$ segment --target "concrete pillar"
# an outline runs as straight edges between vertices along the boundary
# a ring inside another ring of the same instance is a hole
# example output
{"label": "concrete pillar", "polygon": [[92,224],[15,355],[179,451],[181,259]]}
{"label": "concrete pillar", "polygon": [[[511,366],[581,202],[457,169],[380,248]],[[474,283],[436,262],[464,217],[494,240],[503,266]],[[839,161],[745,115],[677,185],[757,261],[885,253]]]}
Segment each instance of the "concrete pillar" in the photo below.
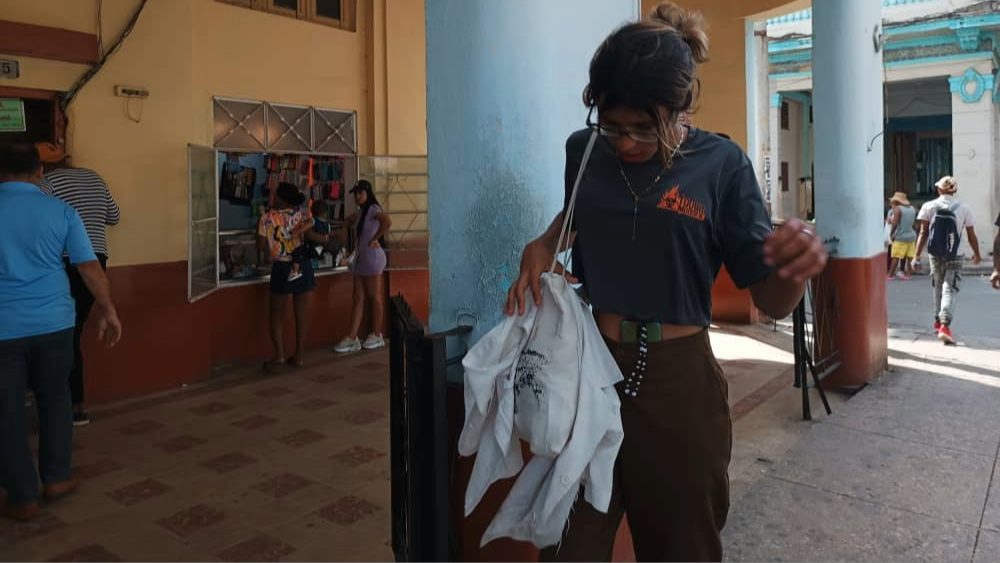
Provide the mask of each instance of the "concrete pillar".
{"label": "concrete pillar", "polygon": [[[439,332],[467,322],[475,325],[474,341],[500,321],[507,288],[517,277],[521,250],[526,242],[539,235],[563,206],[564,192],[565,140],[573,131],[585,127],[586,110],[582,102],[582,91],[587,82],[590,58],[602,41],[616,26],[639,17],[638,0],[426,0],[428,169],[429,173],[430,285],[431,295],[430,330]],[[530,545],[501,539],[480,549],[479,540],[507,492],[509,484],[492,488],[476,513],[456,523],[459,558],[469,561],[537,561],[538,553]],[[471,470],[471,459],[459,459],[451,494],[461,499]],[[461,424],[461,392],[449,397],[450,408],[460,415],[451,418]]]}
{"label": "concrete pillar", "polygon": [[818,313],[820,323],[828,321],[833,328],[833,341],[843,363],[826,381],[830,386],[851,387],[860,386],[884,370],[887,364],[887,315],[884,249],[882,245],[884,165],[883,144],[883,58],[881,44],[881,3],[870,0],[839,0],[813,3],[813,52],[816,214],[818,231],[823,240],[837,240],[837,253],[831,259],[827,272],[820,278]]}
{"label": "concrete pillar", "polygon": [[[991,62],[985,61],[948,80],[952,95],[953,175],[959,183],[957,198],[970,206],[975,214],[977,233],[980,239],[980,250],[984,258],[989,256],[994,231],[992,226],[996,218],[997,168],[995,145],[997,134],[993,93],[995,85]],[[967,238],[963,238],[962,252],[968,257],[972,254]]]}
{"label": "concrete pillar", "polygon": [[747,78],[747,152],[755,169],[758,182],[765,192],[765,198],[769,197],[765,185],[765,155],[767,150],[769,130],[769,92],[767,38],[764,34],[766,27],[764,22],[758,22],[747,18],[745,25],[745,39]]}
{"label": "concrete pillar", "polygon": [[586,110],[582,102],[582,91],[587,82],[590,59],[602,40],[616,27],[639,16],[637,0],[426,0],[427,40],[429,211],[431,278],[431,330],[440,330],[476,320],[475,339],[499,322],[507,288],[517,276],[520,253],[525,243],[539,235],[562,207],[564,195],[565,142],[570,133],[585,126]]}
{"label": "concrete pillar", "polygon": [[781,155],[781,146],[780,142],[781,136],[781,108],[783,100],[781,93],[771,93],[769,97],[768,128],[768,142],[765,154],[764,172],[765,180],[764,184],[765,197],[770,206],[771,213],[773,219],[784,219],[783,206],[783,200],[779,182]]}

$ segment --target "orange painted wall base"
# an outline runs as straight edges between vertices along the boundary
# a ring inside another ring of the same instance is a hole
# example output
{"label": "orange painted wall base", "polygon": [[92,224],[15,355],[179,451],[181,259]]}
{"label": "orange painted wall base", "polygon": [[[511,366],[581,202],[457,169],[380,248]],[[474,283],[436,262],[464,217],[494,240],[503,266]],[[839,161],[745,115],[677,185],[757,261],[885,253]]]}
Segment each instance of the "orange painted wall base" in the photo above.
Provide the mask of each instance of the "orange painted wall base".
{"label": "orange painted wall base", "polygon": [[720,271],[712,290],[712,317],[714,321],[736,324],[754,324],[764,320],[764,316],[754,305],[749,290],[737,288],[724,266]]}
{"label": "orange painted wall base", "polygon": [[[823,380],[823,386],[830,388],[855,389],[861,387],[885,370],[888,364],[888,325],[885,266],[885,252],[869,258],[845,259],[831,258],[823,276],[814,282],[817,305],[817,323],[821,328],[825,324],[832,327],[833,344],[839,352],[842,366]],[[827,350],[819,350],[818,357],[824,357]]]}
{"label": "orange painted wall base", "polygon": [[[220,366],[237,366],[266,359],[272,352],[267,330],[269,296],[266,284],[224,288],[193,304],[187,302],[187,262],[176,262],[137,266],[113,267],[108,270],[113,295],[124,326],[124,339],[115,349],[108,350],[99,345],[92,321],[84,337],[85,381],[88,403],[95,404],[133,398],[174,388],[206,379]],[[307,347],[313,349],[331,346],[341,339],[348,329],[352,300],[353,277],[347,273],[318,277],[310,308]],[[417,316],[427,319],[429,284],[427,271],[391,272],[388,276],[388,292],[404,294]],[[285,350],[294,350],[294,329],[290,303],[285,324]]]}

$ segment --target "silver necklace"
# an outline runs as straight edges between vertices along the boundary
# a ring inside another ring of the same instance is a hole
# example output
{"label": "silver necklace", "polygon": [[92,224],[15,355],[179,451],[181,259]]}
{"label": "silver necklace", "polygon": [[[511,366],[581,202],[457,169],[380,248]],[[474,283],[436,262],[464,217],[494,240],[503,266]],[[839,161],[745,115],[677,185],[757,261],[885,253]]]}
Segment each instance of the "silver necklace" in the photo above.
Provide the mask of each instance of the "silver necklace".
{"label": "silver necklace", "polygon": [[633,218],[632,241],[636,241],[637,235],[637,228],[638,208],[640,199],[656,186],[657,186],[668,169],[672,167],[673,160],[682,145],[687,139],[687,127],[680,127],[681,134],[681,138],[677,144],[672,150],[670,156],[667,161],[667,164],[644,190],[638,193],[634,190],[622,166],[621,159],[616,159],[619,171],[624,181],[626,187],[633,198]]}
{"label": "silver necklace", "polygon": [[620,173],[625,183],[626,187],[633,197],[633,218],[632,241],[634,242],[637,237],[637,228],[638,206],[641,198],[660,182],[667,169],[665,166],[661,171],[643,191],[638,193],[633,188],[630,181],[624,171],[620,159],[616,159]]}

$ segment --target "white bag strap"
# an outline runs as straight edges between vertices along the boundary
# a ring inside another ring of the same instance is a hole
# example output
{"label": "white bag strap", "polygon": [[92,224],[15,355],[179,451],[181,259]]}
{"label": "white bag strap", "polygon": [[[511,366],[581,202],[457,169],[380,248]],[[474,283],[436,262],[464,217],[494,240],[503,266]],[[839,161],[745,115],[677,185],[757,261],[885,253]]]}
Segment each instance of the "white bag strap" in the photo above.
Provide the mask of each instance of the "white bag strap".
{"label": "white bag strap", "polygon": [[561,252],[564,242],[568,242],[573,217],[575,212],[575,208],[578,192],[585,170],[598,136],[598,131],[592,131],[582,157],[572,192],[564,213],[564,219],[557,245],[556,250],[549,273],[555,273],[556,266],[558,263],[558,257]]}

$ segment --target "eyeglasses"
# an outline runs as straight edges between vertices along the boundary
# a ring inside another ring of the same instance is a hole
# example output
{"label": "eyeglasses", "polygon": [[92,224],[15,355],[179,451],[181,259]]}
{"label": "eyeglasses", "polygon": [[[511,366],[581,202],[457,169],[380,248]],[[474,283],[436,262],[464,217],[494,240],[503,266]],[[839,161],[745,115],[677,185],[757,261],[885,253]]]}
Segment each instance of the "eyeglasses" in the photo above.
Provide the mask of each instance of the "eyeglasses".
{"label": "eyeglasses", "polygon": [[586,124],[588,128],[596,132],[603,137],[609,140],[614,140],[626,137],[638,143],[655,143],[662,142],[662,139],[657,132],[648,132],[626,131],[609,128],[593,122],[592,119],[594,109],[591,107],[586,120]]}

